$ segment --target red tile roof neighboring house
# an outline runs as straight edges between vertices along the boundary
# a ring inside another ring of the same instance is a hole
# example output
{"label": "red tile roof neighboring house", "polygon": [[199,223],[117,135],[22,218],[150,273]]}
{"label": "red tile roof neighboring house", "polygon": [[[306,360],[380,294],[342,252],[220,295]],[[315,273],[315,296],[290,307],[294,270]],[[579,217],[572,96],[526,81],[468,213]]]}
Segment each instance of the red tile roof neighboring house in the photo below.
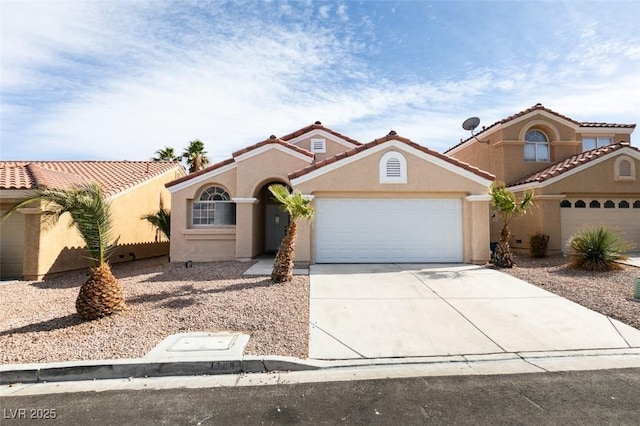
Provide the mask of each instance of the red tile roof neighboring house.
{"label": "red tile roof neighboring house", "polygon": [[351,138],[324,126],[322,124],[320,121],[316,121],[315,123],[300,129],[296,131],[281,137],[280,139],[286,141],[293,139],[310,132],[313,130],[322,130],[337,137],[342,139],[355,145],[361,145],[361,143]]}
{"label": "red tile roof neighboring house", "polygon": [[173,170],[181,174],[185,173],[183,167],[177,162],[125,161],[0,161],[0,189],[16,189],[25,190],[43,188],[67,189],[85,182],[93,181],[99,184],[107,197],[109,197]]}
{"label": "red tile roof neighboring house", "polygon": [[360,145],[347,151],[314,163],[303,169],[294,172],[288,175],[290,180],[297,178],[347,157],[353,156],[361,152],[386,142],[393,140],[404,143],[424,153],[431,155],[449,163],[467,170],[477,175],[490,180],[494,180],[495,176],[469,164],[443,154],[420,145],[406,138],[397,135],[395,131],[391,131],[388,135],[374,140],[363,145]]}
{"label": "red tile roof neighboring house", "polygon": [[560,175],[580,166],[618,151],[623,148],[629,148],[639,152],[640,150],[626,142],[621,142],[604,146],[580,153],[530,175],[517,180],[508,184],[507,186],[513,186],[531,183],[539,183]]}
{"label": "red tile roof neighboring house", "polygon": [[622,124],[598,122],[580,122],[563,115],[543,106],[543,105],[539,103],[531,107],[494,123],[487,127],[483,127],[480,132],[462,141],[444,152],[446,153],[458,147],[490,130],[498,125],[505,124],[515,119],[536,111],[544,111],[564,120],[566,120],[578,126],[585,127],[610,128],[635,128],[636,124]]}

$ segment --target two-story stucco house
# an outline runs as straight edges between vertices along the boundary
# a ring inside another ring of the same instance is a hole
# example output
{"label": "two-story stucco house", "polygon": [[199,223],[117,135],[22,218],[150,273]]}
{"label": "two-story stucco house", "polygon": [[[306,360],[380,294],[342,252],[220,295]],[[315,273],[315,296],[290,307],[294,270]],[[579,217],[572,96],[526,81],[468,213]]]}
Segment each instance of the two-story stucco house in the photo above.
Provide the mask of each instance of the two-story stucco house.
{"label": "two-story stucco house", "polygon": [[[513,220],[510,226],[512,233],[511,246],[516,249],[528,249],[530,236],[538,231],[550,236],[549,247],[551,252],[566,252],[569,238],[586,225],[604,224],[617,228],[640,250],[640,150],[630,144],[635,124],[620,124],[576,121],[538,104],[491,125],[447,151],[446,155],[474,165],[495,175],[497,180],[505,182],[510,190],[521,195],[523,191],[530,189],[536,194],[537,205],[530,214]],[[501,226],[500,218],[494,217],[491,221],[492,240],[497,240]]]}
{"label": "two-story stucco house", "polygon": [[262,253],[275,251],[284,235],[288,220],[271,198],[267,187],[276,183],[284,184],[312,198],[316,213],[312,223],[300,223],[296,253],[296,263],[389,262],[464,262],[483,263],[489,260],[489,200],[487,192],[495,176],[454,158],[433,151],[391,131],[388,135],[364,144],[316,123],[279,138],[274,136],[236,152],[228,159],[167,184],[172,199],[171,261],[207,261],[252,258]]}

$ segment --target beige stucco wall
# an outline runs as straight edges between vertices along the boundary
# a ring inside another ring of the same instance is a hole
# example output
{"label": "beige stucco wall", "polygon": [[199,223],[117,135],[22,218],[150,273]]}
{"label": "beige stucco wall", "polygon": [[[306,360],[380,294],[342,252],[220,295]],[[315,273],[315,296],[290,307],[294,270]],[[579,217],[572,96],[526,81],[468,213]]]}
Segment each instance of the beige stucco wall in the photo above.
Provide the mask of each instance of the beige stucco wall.
{"label": "beige stucco wall", "polygon": [[[412,192],[450,194],[471,194],[486,193],[486,188],[481,184],[473,182],[465,177],[431,163],[410,153],[391,147],[360,159],[356,162],[346,165],[308,181],[296,184],[296,188],[304,193],[331,192],[386,192],[401,193]],[[402,184],[394,183],[380,183],[379,174],[379,163],[383,155],[391,151],[402,153],[407,163],[407,183]]]}

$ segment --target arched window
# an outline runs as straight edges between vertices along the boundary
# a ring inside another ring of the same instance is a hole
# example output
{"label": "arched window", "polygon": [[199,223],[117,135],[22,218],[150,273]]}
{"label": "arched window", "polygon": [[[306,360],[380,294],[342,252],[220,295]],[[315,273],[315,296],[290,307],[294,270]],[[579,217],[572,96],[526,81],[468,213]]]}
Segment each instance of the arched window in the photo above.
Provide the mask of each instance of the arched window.
{"label": "arched window", "polygon": [[611,200],[606,200],[604,204],[604,208],[615,208],[615,203]]}
{"label": "arched window", "polygon": [[640,200],[636,200],[635,202],[634,200],[633,207],[634,208],[640,208]]}
{"label": "arched window", "polygon": [[236,205],[231,200],[231,198],[226,190],[218,186],[213,186],[205,189],[201,194],[197,201],[194,200],[192,214],[192,224],[195,226],[210,225],[236,225]]}
{"label": "arched window", "polygon": [[600,208],[601,206],[600,202],[597,200],[593,200],[589,203],[589,207],[592,208]]}
{"label": "arched window", "polygon": [[567,200],[562,200],[560,204],[560,207],[563,208],[571,208],[571,202]]}
{"label": "arched window", "polygon": [[406,160],[402,154],[394,151],[391,151],[384,154],[381,159],[379,165],[379,177],[380,183],[407,183],[407,169]]}
{"label": "arched window", "polygon": [[586,208],[586,203],[582,200],[577,200],[574,205],[575,208]]}
{"label": "arched window", "polygon": [[621,208],[629,208],[630,206],[629,202],[625,200],[623,200],[619,202],[618,207]]}
{"label": "arched window", "polygon": [[526,161],[546,162],[550,160],[549,153],[549,142],[547,137],[541,130],[529,130],[525,136],[524,159]]}

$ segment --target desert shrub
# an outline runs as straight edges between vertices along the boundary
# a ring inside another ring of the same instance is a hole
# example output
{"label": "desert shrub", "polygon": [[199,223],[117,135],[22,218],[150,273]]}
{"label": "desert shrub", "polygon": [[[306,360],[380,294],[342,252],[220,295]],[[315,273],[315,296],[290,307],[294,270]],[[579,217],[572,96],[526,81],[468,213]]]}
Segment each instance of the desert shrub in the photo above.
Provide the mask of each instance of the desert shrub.
{"label": "desert shrub", "polygon": [[586,227],[570,239],[569,245],[571,249],[569,266],[575,268],[593,271],[609,271],[622,268],[616,261],[628,259],[623,253],[631,249],[631,245],[621,236],[619,232],[605,226],[599,226],[595,227]]}
{"label": "desert shrub", "polygon": [[538,232],[530,237],[530,253],[532,257],[537,258],[543,258],[547,256],[547,249],[549,238],[549,236]]}

